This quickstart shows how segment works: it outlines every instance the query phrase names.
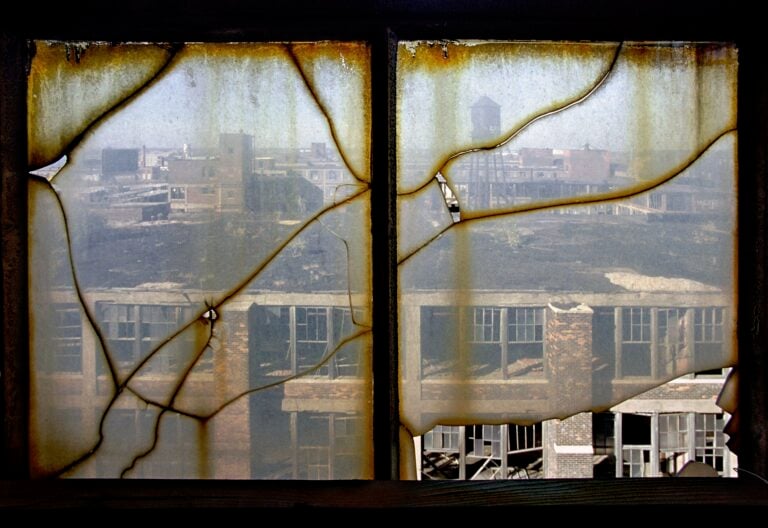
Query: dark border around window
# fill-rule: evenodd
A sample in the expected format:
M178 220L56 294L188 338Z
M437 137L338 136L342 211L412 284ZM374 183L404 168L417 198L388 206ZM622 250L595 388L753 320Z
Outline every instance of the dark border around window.
M738 480L632 481L555 481L487 483L410 483L380 482L398 479L397 296L395 238L395 202L394 77L396 39L449 39L702 40L735 42L739 50L739 215L739 410L734 416L739 425L739 466L762 477L768 474L768 360L766 258L766 207L768 199L768 73L765 37L746 24L760 19L756 9L744 7L747 2L716 0L669 2L653 0L626 5L608 0L510 0L452 0L290 1L279 5L221 0L214 2L173 0L159 5L148 0L137 0L106 11L102 2L87 0L78 4L34 5L5 10L1 31L0 114L0 219L2 223L2 287L3 308L1 373L0 507L165 507L282 507L286 506L370 508L468 506L570 505L611 504L768 505L767 484L743 471ZM26 229L26 80L28 39L135 41L233 41L357 39L372 43L372 188L372 236L389 244L374 244L374 473L379 482L233 482L63 481L48 482L28 481L27 458L28 331Z

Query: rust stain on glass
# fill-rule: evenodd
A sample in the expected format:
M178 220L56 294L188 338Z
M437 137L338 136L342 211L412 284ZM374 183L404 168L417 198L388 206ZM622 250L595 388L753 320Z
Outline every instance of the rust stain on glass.
M37 42L30 80L30 165L34 168L60 158L59 164L30 173L30 239L32 355L32 471L35 476L180 478L371 478L371 451L369 169L370 146L369 51L365 44L328 42L291 44L191 44L172 47L132 44Z
M704 385L701 380L667 382L695 372L708 373L736 364L735 338L736 49L720 43L403 42L398 50L398 151L401 420L425 454L424 478L445 478L436 460L477 461L475 478L518 478L522 475L574 477L557 469L558 455L589 458L584 471L592 475L592 439L568 437L566 430L592 430L589 415L576 414L591 410L656 415L657 423L671 424L670 409L694 415L680 400L703 400L697 408L704 425L720 411L714 404L722 381ZM692 448L663 468L657 457L617 445L617 472L635 476L647 455L650 474L660 474L687 457L708 457ZM546 468L512 468L506 455L490 455L483 450L526 440L530 433L539 440L518 450L538 452ZM654 389L644 399L666 402L662 410L633 397ZM539 421L575 416L551 423L543 440Z
M42 167L55 161L94 121L145 85L163 69L173 54L171 46L74 42L36 42L29 77L29 162L32 167Z

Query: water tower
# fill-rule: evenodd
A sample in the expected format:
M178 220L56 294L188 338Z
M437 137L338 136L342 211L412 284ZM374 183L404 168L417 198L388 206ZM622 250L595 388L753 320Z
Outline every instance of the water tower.
M500 105L486 96L481 96L471 107L472 133L472 140L476 141L491 140L499 137L500 133Z
M506 181L505 164L500 149L494 149L489 151L474 154L469 157L469 164L465 178L467 182L466 191L463 201L469 208L474 209L480 208L484 209L500 207L508 204L511 190ZM471 113L472 129L471 136L473 143L480 142L488 144L501 140L500 105L486 96L482 96L470 107Z

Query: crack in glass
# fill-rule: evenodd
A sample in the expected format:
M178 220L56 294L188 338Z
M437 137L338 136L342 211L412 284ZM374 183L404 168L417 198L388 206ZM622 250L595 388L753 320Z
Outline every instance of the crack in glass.
M565 207L590 205L610 202L634 197L655 189L682 174L723 138L736 133L736 128L729 128L718 134L712 141L705 145L688 159L683 161L682 165L674 169L668 174L664 174L633 187L601 193L592 194L586 197L575 197L544 201L540 203L509 207L503 210L497 210L489 212L466 212L439 230L427 241L407 252L398 260L398 264L402 264L457 225L466 224L473 221ZM448 184L449 194L444 193L445 207L446 211L451 212L448 196L455 196ZM457 198L456 202L458 211L462 211L460 202ZM416 192L420 192L426 186Z
M137 44L114 44L102 42L63 43L59 42L39 42L34 44L29 79L31 96L28 100L29 112L29 164L33 169L50 165L64 153L73 150L91 128L136 97L165 71L173 60L178 47L168 44L147 45ZM121 75L115 76L113 71L120 67ZM61 61L62 51L66 60Z
M568 96L563 102L555 102L535 111L532 116L524 118L522 122L511 128L500 141L478 146L473 146L459 150L449 155L439 166L433 177L427 180L416 188L399 191L397 196L406 196L417 193L437 179L439 174L445 178L443 174L450 163L454 160L471 153L492 151L506 145L526 129L538 121L567 110L576 105L580 104L600 89L614 70L621 53L621 42L616 46L612 57L604 70L600 71L594 81L575 94ZM448 58L448 46L443 46L442 51L444 60ZM450 182L446 182L453 195L457 196ZM487 137L478 141L488 141Z
M584 476L556 472L558 434L584 420L582 412L615 409L646 413L660 412L641 399L668 398L666 409L676 408L675 398L706 398L693 383L663 386L673 378L735 365L735 251L736 51L732 45L715 43L427 42L401 42L397 68L400 379L401 430L412 438L402 443L401 458L410 461L403 475L415 478L414 468L437 460L466 478L463 465L485 460L474 478L520 478L526 467L508 468L506 457L471 451L500 431L534 431L532 424L553 419L549 435L534 449L551 461L548 476ZM573 439L572 454L593 452L590 438ZM718 413L715 392L707 395L709 413ZM423 478L445 478L437 466L429 468ZM460 448L461 460L444 455Z
M65 244L58 248L60 264L54 273L37 269L31 297L68 296L46 290L46 276L57 276L51 284L69 282L82 316L82 338L101 352L90 358L109 380L104 387L99 374L82 380L81 391L101 393L94 444L88 446L87 433L51 440L46 425L55 404L38 388L32 448L40 458L32 464L40 474L68 476L257 477L321 478L327 471L349 478L370 475L370 436L363 425L369 420L370 382L365 375L371 328L369 320L369 245L365 240L368 204L368 93L368 50L363 44L300 44L178 46L168 61L143 84L119 91L96 118L73 116L72 121L88 123L75 131L70 145L53 149L69 161L53 183L52 170L30 174L33 231L54 230L57 213ZM119 259L90 251L91 245L120 230L158 248L169 244L149 231L163 229L163 222L181 224L186 231L210 231L208 239L240 268L238 281L222 281L220 275L237 269L213 262L218 275L204 274L213 285L194 291L151 271L175 261L169 256L135 266L124 280L137 284L145 273L148 280L134 289L105 277L95 280L100 266L122 264ZM231 112L243 104L258 115L257 139L243 134L221 134L219 153L196 155L186 143L178 154L164 151L150 168L143 137L122 135L132 125L157 142L157 125L178 127L186 118L172 108L213 94L217 89L226 101L208 101L191 113L203 120L183 123L202 140L223 128L222 116L245 125L250 112ZM320 356L315 344L291 336L288 352L292 357L292 371L265 373L247 357L263 345L251 336L253 314L266 301L268 310L291 312L291 333L311 330L300 317L312 317L312 332L331 332ZM316 395L300 410L281 410L276 391L324 369L340 380L342 401ZM275 444L257 430L244 440L242 430L265 429L277 417L283 429L276 432L294 452L287 462L263 459L244 468L241 459L260 442ZM102 147L102 166L89 173L81 166L91 144L141 139L141 170L129 159L137 153L125 148ZM32 98L50 99L55 90L79 91L57 72L55 56L36 64L38 77L57 88L39 94L31 82ZM52 340L50 322L33 309L33 353ZM112 226L122 204L129 211L135 202L154 215ZM314 446L313 430L325 420L335 433L330 446ZM307 284L286 285L286 279L330 285L340 292L315 295ZM329 77L326 70L346 72L343 88L317 85ZM76 45L80 58L100 54L102 43ZM96 218L88 202L114 202L104 217ZM257 243L262 250L253 255L225 240ZM271 136L273 146L260 150L269 156L253 157L254 144ZM109 50L128 62L136 52L133 46ZM173 211L163 197L202 209ZM32 254L51 252L50 241L34 241ZM59 409L55 419L62 423L80 410ZM325 142L311 143L302 155L298 143L325 135ZM329 235L342 247L340 256L330 255ZM303 308L302 303L339 303L341 307ZM234 174L243 179L239 186L219 183ZM320 451L333 458L322 465L311 458ZM61 373L54 372L48 380L62 390ZM71 50L69 44L37 43L48 48ZM221 440L222 430L231 432L239 442ZM211 248L200 247L203 263L211 256ZM293 392L312 390L312 383L293 387ZM285 446L267 445L265 451L284 452ZM352 123L339 132L334 119ZM213 188L219 203L204 201ZM127 445L123 435L137 435ZM319 184L313 167L323 174ZM258 402L255 393L269 393ZM311 161L296 162L297 154ZM30 145L44 142L33 136ZM152 122L155 131L141 127ZM202 170L201 178L189 170Z
M37 42L30 77L30 235L32 358L32 469L35 476L174 478L371 478L371 445L370 78L369 49L362 43L189 44L171 45ZM439 424L526 424L608 408L683 374L734 365L735 99L735 47L716 43L401 42L397 65L397 176L401 434L403 474L414 474L411 440Z

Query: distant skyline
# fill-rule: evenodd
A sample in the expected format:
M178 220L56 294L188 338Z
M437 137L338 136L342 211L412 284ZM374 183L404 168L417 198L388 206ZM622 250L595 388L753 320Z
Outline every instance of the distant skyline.
M215 60L201 47L192 47L179 57L172 69L125 107L98 125L81 144L82 149L118 147L180 148L185 142L195 148L217 147L219 132L242 132L253 135L256 148L306 149L313 142L325 142L331 150L335 145L327 121L293 65L279 56L242 58L236 54ZM513 150L526 147L577 149L588 143L597 149L614 151L695 149L735 121L730 65L702 67L686 62L643 68L620 59L605 83L580 104L535 122L505 146ZM472 148L470 107L479 98L486 95L500 105L502 138L526 120L585 90L601 76L612 56L612 45L595 46L591 56L577 60L567 54L543 58L498 54L490 61L480 45L474 45L478 57L464 62L461 68L430 69L416 59L414 65L399 69L399 151L406 156L412 144L436 154ZM330 114L342 145L362 167L366 137L364 126L366 98L359 81L361 74L343 60L320 62L313 67L314 85ZM401 58L413 48L402 47Z

